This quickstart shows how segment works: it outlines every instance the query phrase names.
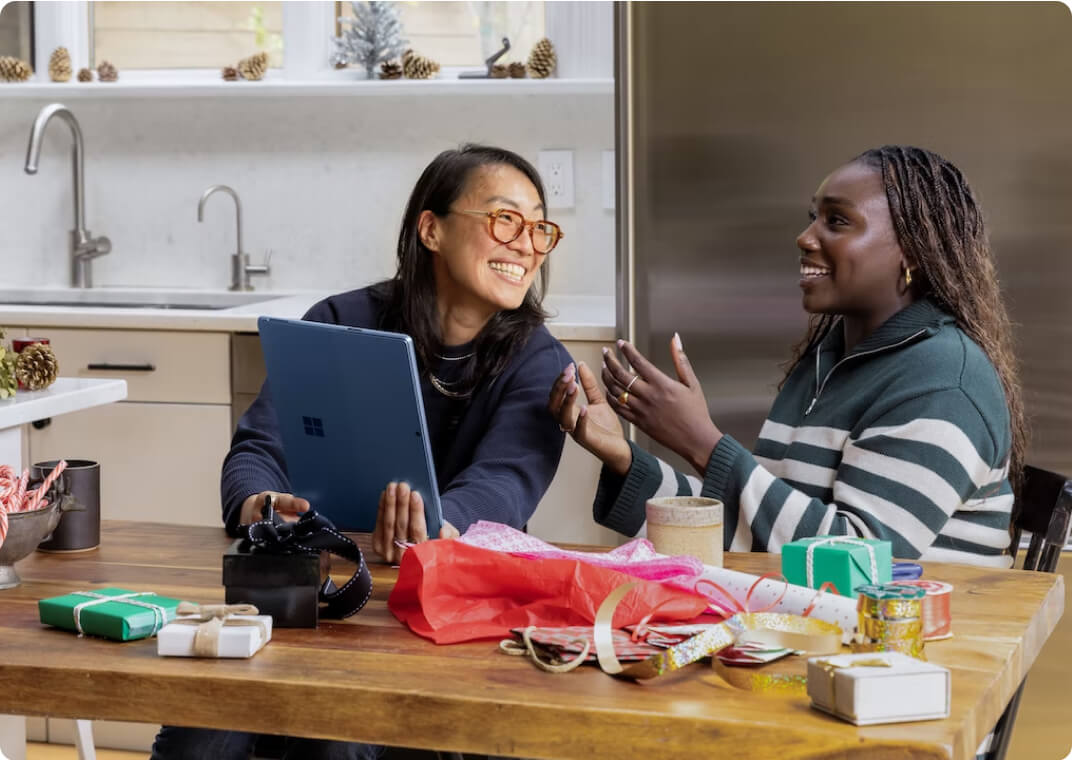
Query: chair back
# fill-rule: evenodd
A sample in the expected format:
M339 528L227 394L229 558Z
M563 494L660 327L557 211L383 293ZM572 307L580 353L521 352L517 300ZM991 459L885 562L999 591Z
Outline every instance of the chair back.
M1024 532L1030 533L1031 537L1021 569L1055 573L1062 548L1067 543L1072 522L1072 481L1063 475L1027 465L1024 469L1024 477L1020 498L1015 511L1012 550L1014 558Z

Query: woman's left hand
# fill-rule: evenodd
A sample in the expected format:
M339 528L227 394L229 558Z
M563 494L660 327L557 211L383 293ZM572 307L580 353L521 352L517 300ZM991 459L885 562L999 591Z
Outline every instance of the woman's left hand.
M618 341L618 346L634 371L625 369L610 350L604 349L604 364L602 378L608 392L608 400L621 417L634 424L658 442L682 456L702 475L705 471L712 451L723 436L710 417L705 395L677 336L671 340L670 348L678 379L673 379L662 372L626 341Z
M419 492L412 490L407 483L390 482L381 494L377 521L373 534L373 548L387 563L396 564L401 558L404 548L397 545L396 541L403 543L419 543L428 539L423 500ZM460 534L454 526L444 520L438 538L457 538Z

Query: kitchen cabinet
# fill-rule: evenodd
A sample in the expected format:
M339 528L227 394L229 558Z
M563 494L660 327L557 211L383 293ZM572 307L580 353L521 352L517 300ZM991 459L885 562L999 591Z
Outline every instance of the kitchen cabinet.
M127 330L62 329L31 326L29 334L48 336L56 353L63 376L125 378L129 388L126 402L65 415L31 426L28 443L31 461L61 458L83 458L101 462L101 518L152 521L202 525L220 525L219 482L220 467L228 449L231 430L230 341L229 333Z

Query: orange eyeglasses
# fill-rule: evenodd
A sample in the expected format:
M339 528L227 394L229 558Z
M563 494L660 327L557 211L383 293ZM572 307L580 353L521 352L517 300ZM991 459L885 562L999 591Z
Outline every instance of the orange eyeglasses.
M494 211L468 210L455 211L455 213L486 217L489 234L498 242L505 244L515 241L528 228L534 251L543 254L549 254L564 236L560 227L553 222L545 220L526 220L520 212L514 210L501 208Z

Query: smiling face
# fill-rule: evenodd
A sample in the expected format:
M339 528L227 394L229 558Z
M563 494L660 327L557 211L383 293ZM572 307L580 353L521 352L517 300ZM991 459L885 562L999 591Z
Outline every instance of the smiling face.
M422 242L434 255L437 295L441 303L447 302L453 307L462 306L491 314L520 307L546 256L534 251L528 229L510 243L499 243L489 232L487 216L462 212L492 212L502 208L517 211L528 220L542 219L544 210L536 187L520 170L508 165L491 165L474 170L447 214L440 217L429 211L422 212L419 223Z
M910 302L913 296L904 286L904 267L908 264L897 239L879 170L855 161L841 167L824 180L814 197L809 213L811 223L797 238L800 255L800 286L803 292L803 308L810 313L839 314L849 319L861 320L868 333Z

